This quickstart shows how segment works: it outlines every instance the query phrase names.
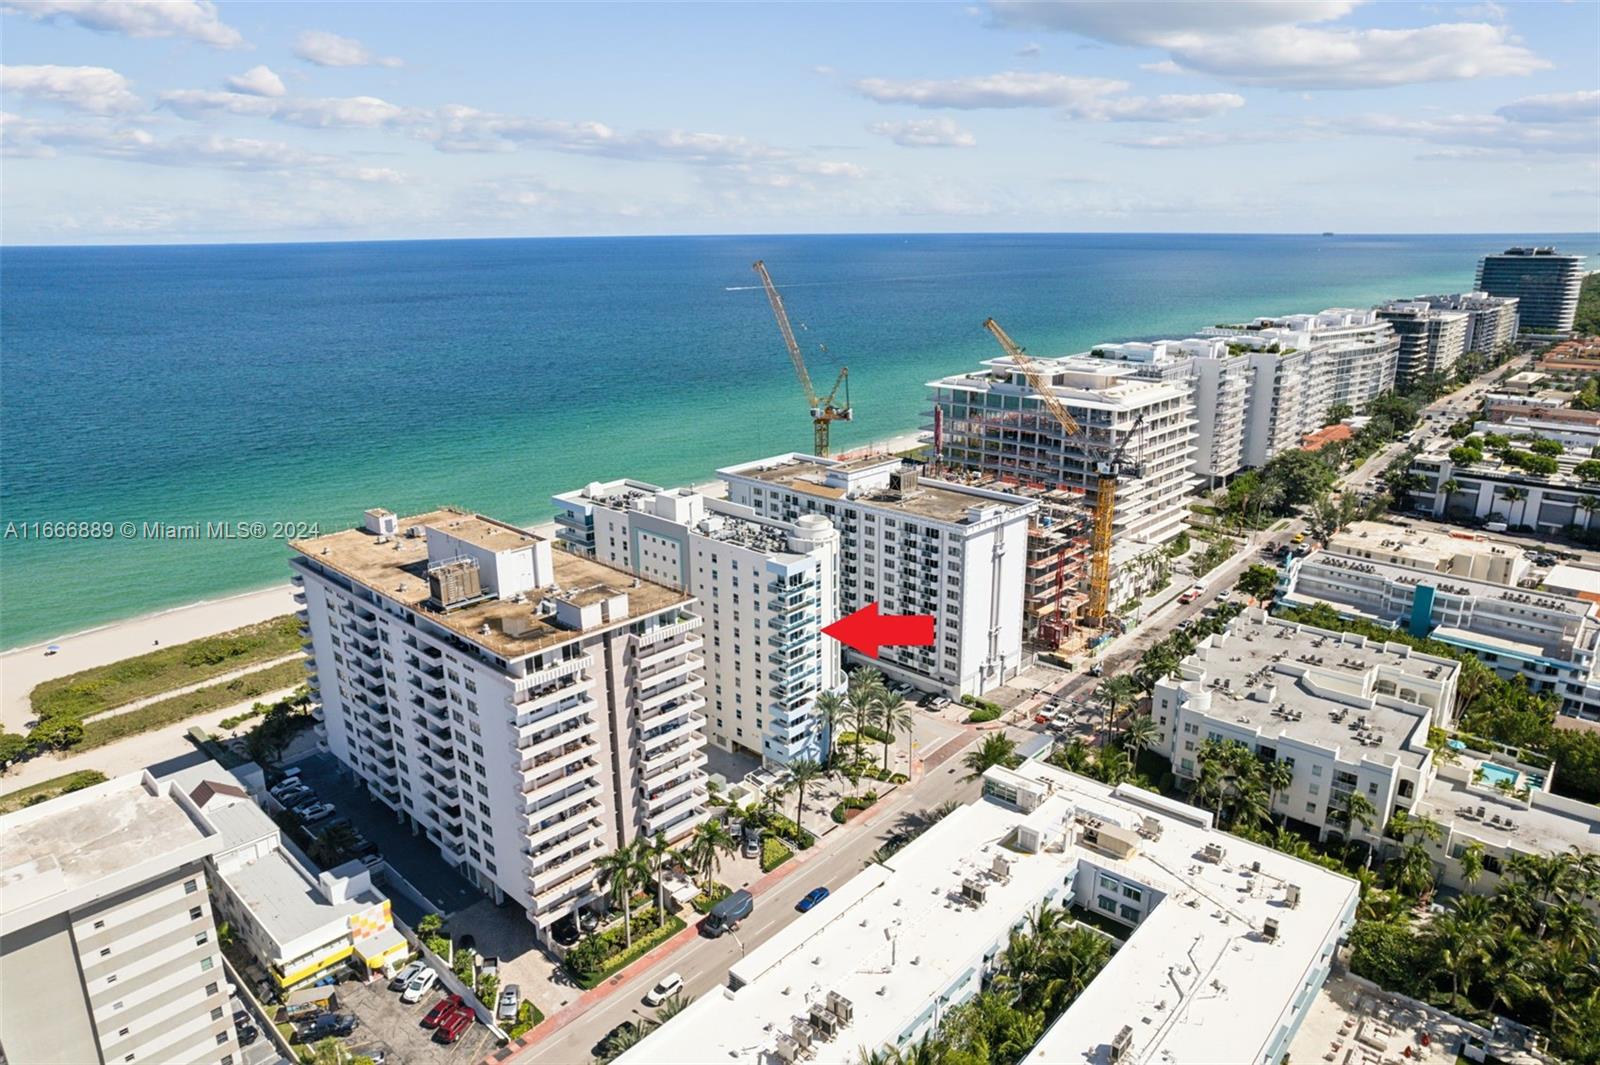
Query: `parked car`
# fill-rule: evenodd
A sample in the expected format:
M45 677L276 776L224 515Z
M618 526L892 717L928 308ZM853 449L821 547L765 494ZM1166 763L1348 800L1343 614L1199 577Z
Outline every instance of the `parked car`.
M1179 596L1178 601L1182 604L1188 604L1193 602L1201 596L1204 591L1204 587L1198 583L1189 588Z
M383 859L381 854L375 853L364 854L360 859L361 863L369 869L383 863Z
M436 1028L459 1009L465 1006L463 998L458 994L452 994L441 999L429 1010L420 1023L423 1028Z
M703 932L710 938L717 938L726 931L734 928L753 911L753 895L747 890L740 889L735 891L714 906L700 926Z
M673 972L664 977L644 996L643 1001L647 1007L656 1007L681 990L683 986L683 978L679 973Z
M1306 538L1306 534L1303 532L1297 532L1291 539L1293 543L1299 544L1305 542Z
M391 980L388 988L393 991L402 991L416 975L427 968L427 964L419 960L410 963L400 970Z
M515 1021L521 1002L520 987L516 984L509 984L501 989L496 1012L497 1019L511 1021Z
M824 900L829 896L829 889L825 887L817 887L805 895L796 905L796 909L800 912L805 913Z
M259 1036L259 1031L255 1025L246 1023L244 1024L236 1025L238 1041L241 1046L250 1046Z
M282 805L286 807L292 807L310 800L314 800L315 794L310 788L303 786L295 786L274 794L274 798Z
M410 1004L417 1002L433 989L438 980L438 975L430 968L426 968L414 975L406 986L401 997L402 1002Z
M623 1033L637 1031L638 1025L631 1021L624 1021L615 1026L592 1047L592 1055L598 1058L605 1058L612 1056L611 1051L612 1045Z
M746 831L743 838L742 851L743 857L749 859L759 858L761 853L761 836L759 831L751 832Z
M453 1012L448 1018L439 1025L435 1033L435 1039L444 1043L454 1043L476 1020L473 1011L467 1007L463 1007Z
M298 777L281 780L269 788L269 793L275 797L294 790L301 789L310 790Z
M315 1043L330 1037L346 1037L353 1033L360 1023L358 1018L353 1014L324 1013L296 1027L291 1041L299 1043Z
M331 819L337 811L333 805L327 803L314 803L308 807L299 809L296 811L304 823L311 824Z

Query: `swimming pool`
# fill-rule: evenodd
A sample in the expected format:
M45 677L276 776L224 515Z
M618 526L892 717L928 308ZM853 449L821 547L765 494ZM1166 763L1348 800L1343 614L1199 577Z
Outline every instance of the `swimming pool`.
M1517 771L1493 762L1485 761L1478 768L1483 783L1491 787L1497 787L1503 779L1510 787L1514 788L1518 785L1519 775Z

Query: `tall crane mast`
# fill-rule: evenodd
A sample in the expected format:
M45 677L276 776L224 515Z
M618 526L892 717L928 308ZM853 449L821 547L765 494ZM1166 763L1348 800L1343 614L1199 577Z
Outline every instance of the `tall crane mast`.
M854 420L848 396L848 368L841 368L831 391L820 400L813 385L800 348L790 324L782 299L763 262L758 260L752 267L760 278L795 370L806 395L813 424L814 435L813 454L820 456L829 456L831 422L838 420ZM842 385L846 389L843 405L834 402Z
M1123 445L1096 463L1098 475L1090 541L1089 592L1085 611L1090 624L1100 626L1108 614L1111 570L1111 556L1118 470L1121 454L1126 445L1125 439ZM985 320L984 327L993 335L1023 374L1037 398L1069 437L1076 437L1090 458L1105 454L1106 448L1091 443L1083 430L1054 393L1038 364L1017 345L992 317Z

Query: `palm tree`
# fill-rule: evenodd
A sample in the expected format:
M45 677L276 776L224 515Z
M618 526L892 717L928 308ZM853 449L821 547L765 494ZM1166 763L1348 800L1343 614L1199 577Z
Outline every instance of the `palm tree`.
M1477 841L1472 841L1467 844L1459 858L1462 878L1465 883L1470 886L1480 878L1484 870L1484 845Z
M1110 747L1100 752L1095 761L1094 776L1103 783L1114 786L1130 778L1133 772L1133 764L1126 751L1119 747Z
M1525 504L1528 494L1526 490L1516 486L1507 486L1500 489L1500 494L1508 503L1523 502L1525 510ZM1521 521L1513 521L1509 523L1513 526L1522 525Z
M1534 945L1523 928L1513 924L1498 929L1490 941L1484 957L1484 976L1492 990L1489 1008L1491 1014L1496 1013L1501 1003L1511 1003L1535 996L1539 990L1529 977L1529 963Z
M853 673L849 681L846 697L850 720L854 733L855 759L860 762L865 729L875 722L881 707L889 701L890 697L882 673L868 668L860 668Z
M694 996L688 995L680 990L671 995L655 1012L655 1019L658 1024L664 1024L687 1008L694 1000Z
M908 742L908 771L910 767L910 742L915 729L916 720L913 712L901 701L884 703L880 712L880 724L891 737L897 732L905 735ZM890 744L885 743L883 754L883 771L887 775L889 767Z
M963 760L964 766L970 771L966 779L975 779L982 776L988 769L997 766L1011 767L1019 761L1015 742L1001 732L994 732L986 735L980 746L967 754Z
M1353 835L1354 825L1359 824L1364 831L1370 831L1376 821L1377 809L1366 797L1358 792L1352 791L1345 793L1340 804L1340 818L1345 825L1347 835Z
M722 857L733 852L737 843L721 821L712 819L704 822L697 826L684 850L684 857L697 877L703 890L710 890L719 871Z
M1405 893L1421 901L1431 894L1436 878L1431 855L1426 847L1419 839L1406 845L1393 863L1394 881Z
M1589 495L1580 496L1576 506L1584 512L1585 517L1584 526L1586 530L1592 528L1595 510L1600 510L1600 497Z
M1267 790L1269 815L1278 793L1285 791L1293 784L1293 767L1285 760L1274 760L1265 767L1263 774L1263 782Z
M1126 727L1122 737L1124 745L1131 757L1136 757L1138 752L1149 749L1160 735L1160 730L1150 714L1142 714L1131 719Z
M844 696L836 692L823 692L814 699L814 708L819 721L824 728L824 741L821 747L823 761L831 763L834 755L834 740L841 726L848 720L848 705Z
M638 847L630 844L619 848L615 851L597 860L594 865L602 890L606 892L609 902L622 910L625 936L625 949L631 946L631 920L633 891L643 879L644 865Z
M330 869L344 861L355 849L359 840L352 826L346 823L334 825L326 829L316 836L310 848L310 857L320 865Z
M664 925L666 913L665 904L665 873L669 858L672 853L665 833L659 831L653 839L639 841L640 854L646 872L649 878L654 880L657 888L657 910L658 928Z
M797 794L797 811L795 821L798 831L804 831L802 820L808 791L824 779L829 773L813 759L803 758L791 763L787 768L793 787Z
M1447 515L1450 511L1450 502L1453 495L1459 491L1461 487L1460 482L1453 477L1443 481L1440 485L1440 489L1443 494L1443 510Z
M1063 769L1082 775L1088 775L1092 764L1092 760L1089 748L1078 737L1074 737L1066 744L1057 746L1047 760L1051 764Z

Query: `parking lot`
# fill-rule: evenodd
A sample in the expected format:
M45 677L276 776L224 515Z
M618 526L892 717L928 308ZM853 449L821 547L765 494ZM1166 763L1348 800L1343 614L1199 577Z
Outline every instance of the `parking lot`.
M479 901L484 897L449 865L425 836L414 836L389 807L371 798L360 784L340 770L338 761L328 753L314 753L292 764L321 801L334 805L339 815L348 819L353 827L378 847L385 862L430 901L435 910L446 917ZM401 892L390 893L396 915L413 928L423 915L416 903Z
M448 1062L479 1062L494 1048L495 1040L489 1029L480 1023L473 1023L453 1045L436 1042L433 1030L423 1028L420 1023L430 1008L446 994L438 991L430 993L414 1004L403 1003L399 992L390 991L385 981L375 980L368 983L350 982L339 987L340 1012L354 1013L360 1020L360 1027L344 1042L350 1052L357 1055L383 1050L386 1054L385 1065L425 1065Z

